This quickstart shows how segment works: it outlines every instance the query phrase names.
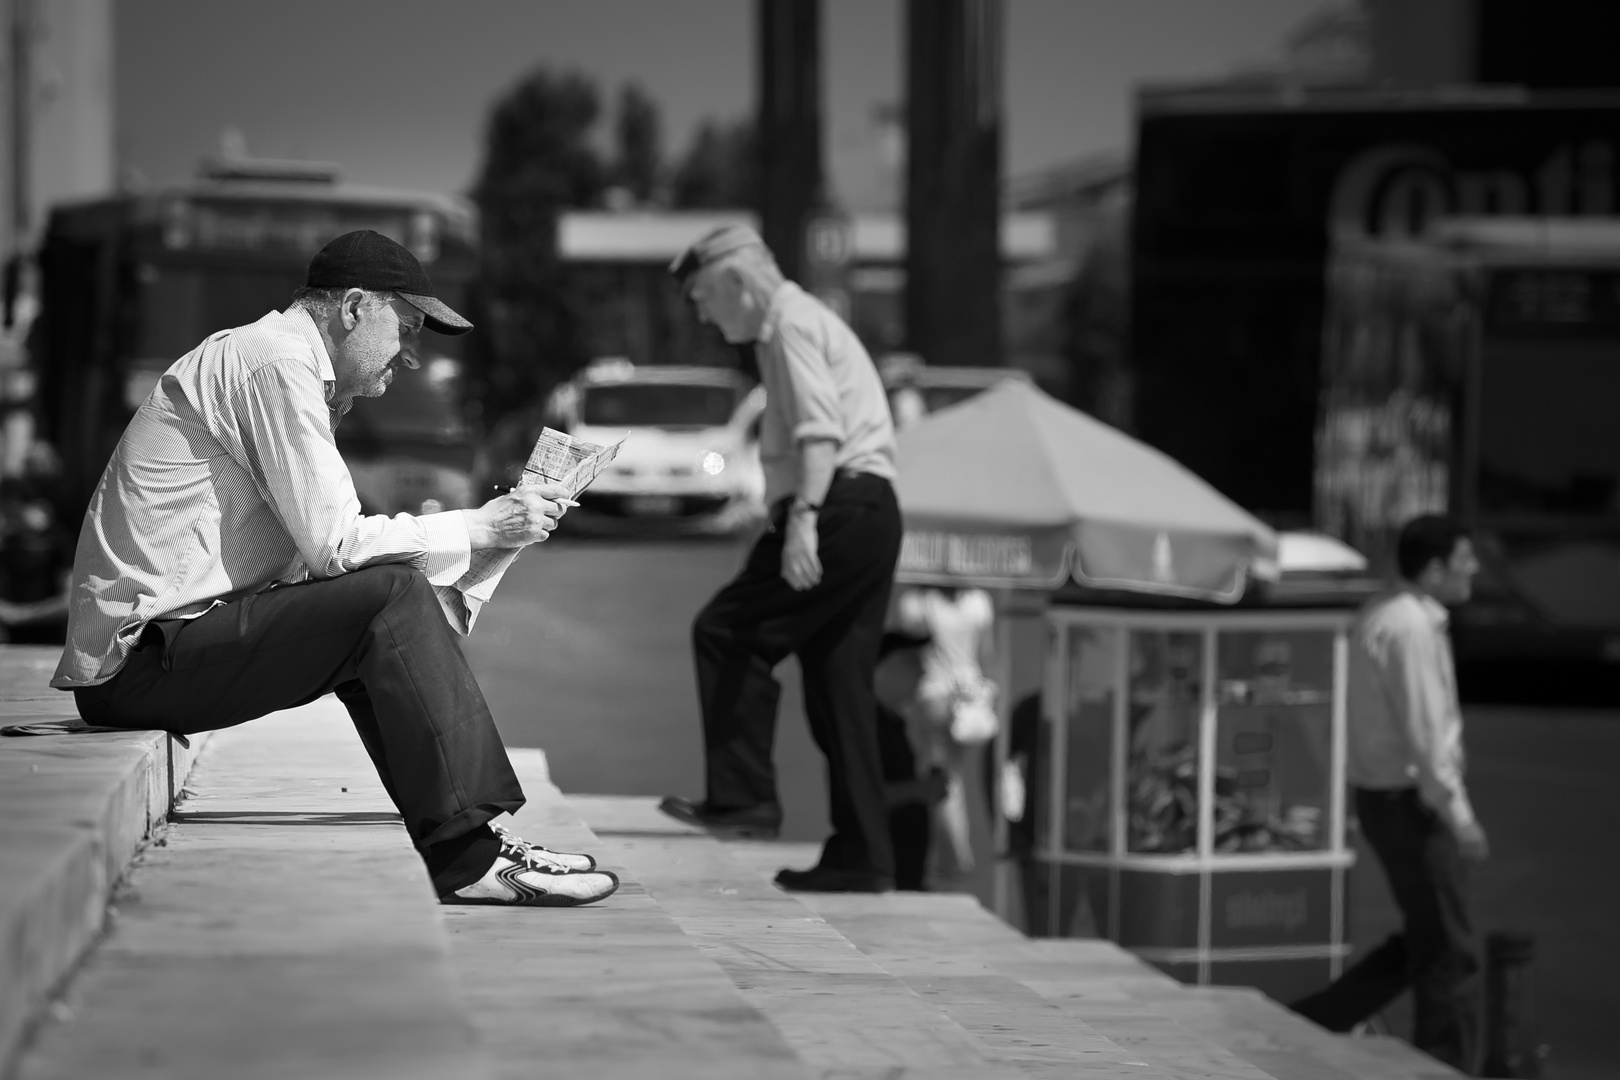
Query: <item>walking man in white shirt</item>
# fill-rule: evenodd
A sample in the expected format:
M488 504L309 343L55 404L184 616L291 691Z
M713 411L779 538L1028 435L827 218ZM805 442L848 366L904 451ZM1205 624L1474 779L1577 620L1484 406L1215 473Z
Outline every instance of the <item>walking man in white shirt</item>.
M772 670L791 653L800 658L808 726L827 759L830 815L833 831L815 868L781 870L776 884L793 890L882 892L894 888L895 866L880 757L873 678L902 531L894 489L895 438L888 403L874 364L853 331L824 304L784 277L758 234L751 227L725 226L701 238L671 268L701 320L714 324L732 344L753 343L768 396L760 440L772 526L754 546L741 573L717 593L694 620L693 641L705 740L707 780L705 799L665 798L663 812L717 834L775 837L781 819L772 756L779 687Z
M1415 994L1414 1046L1467 1073L1475 1066L1478 1047L1477 987L1480 958L1467 900L1468 865L1488 857L1486 834L1474 816L1463 782L1462 719L1449 640L1447 608L1467 601L1479 565L1470 540L1456 521L1431 514L1413 519L1402 528L1397 543L1399 586L1365 605L1351 631L1348 698L1348 773L1361 830L1379 860L1404 918L1404 929L1370 952L1328 988L1294 1004L1293 1009L1333 1031L1347 1031L1385 1006L1409 985Z
M186 734L232 726L333 693L344 703L443 901L566 907L602 899L618 886L589 856L552 852L525 842L491 822L525 801L487 706L431 586L452 584L467 570L472 550L516 548L544 540L564 512L557 490L521 487L478 508L426 515L364 516L333 432L356 397L383 395L401 367L417 369L420 331L465 334L472 325L435 297L431 281L411 252L373 231L338 236L316 254L288 310L211 336L169 368L131 420L91 499L75 553L66 648L51 685L74 692L81 716L92 724Z

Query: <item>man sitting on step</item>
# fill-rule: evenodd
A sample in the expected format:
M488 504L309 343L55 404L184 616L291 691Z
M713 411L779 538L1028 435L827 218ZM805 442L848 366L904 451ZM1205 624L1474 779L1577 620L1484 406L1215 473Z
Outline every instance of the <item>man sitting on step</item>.
M443 901L568 907L604 899L619 883L588 855L559 853L527 843L491 822L526 801L488 708L432 588L457 581L475 550L516 548L545 540L565 510L559 491L543 486L518 488L475 509L421 515L365 516L333 434L356 397L383 395L401 367L417 369L420 331L464 334L472 325L437 298L427 274L409 250L373 231L340 235L315 255L288 309L213 335L169 368L133 417L100 480L83 523L74 560L66 648L51 685L74 692L79 712L89 724L186 734L236 725L334 692L346 707Z

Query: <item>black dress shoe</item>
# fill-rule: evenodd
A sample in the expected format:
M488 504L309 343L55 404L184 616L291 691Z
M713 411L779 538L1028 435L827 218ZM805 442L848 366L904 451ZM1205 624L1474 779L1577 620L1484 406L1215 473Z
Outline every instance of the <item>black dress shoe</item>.
M895 886L893 878L866 872L842 870L817 866L806 870L783 869L776 875L775 882L779 887L789 891L880 893L892 891Z
M706 804L674 796L667 796L659 803L659 810L680 822L700 828L721 839L751 839L774 840L779 834L781 818L780 808L773 804L763 804L743 809L713 809Z

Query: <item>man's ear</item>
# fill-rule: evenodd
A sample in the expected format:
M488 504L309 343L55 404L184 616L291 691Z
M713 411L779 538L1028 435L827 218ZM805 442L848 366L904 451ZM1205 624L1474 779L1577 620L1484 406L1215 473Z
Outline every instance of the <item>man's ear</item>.
M345 293L340 302L339 313L342 324L345 330L352 331L356 326L359 320L361 307L365 298L365 292L358 288L351 288Z

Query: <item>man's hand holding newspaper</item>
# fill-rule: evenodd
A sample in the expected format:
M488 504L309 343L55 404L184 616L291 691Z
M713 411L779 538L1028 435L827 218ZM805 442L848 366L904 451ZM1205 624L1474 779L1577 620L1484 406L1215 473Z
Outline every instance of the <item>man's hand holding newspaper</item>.
M525 464L518 488L544 486L546 496L577 506L576 498L618 454L623 438L608 446L578 440L556 429L545 428ZM473 551L469 570L452 585L434 587L451 627L464 635L468 634L483 604L491 598L504 573L522 550L521 546L501 547L497 538L493 544ZM522 515L522 505L514 500L513 514ZM514 533L521 534L522 522L514 523Z

